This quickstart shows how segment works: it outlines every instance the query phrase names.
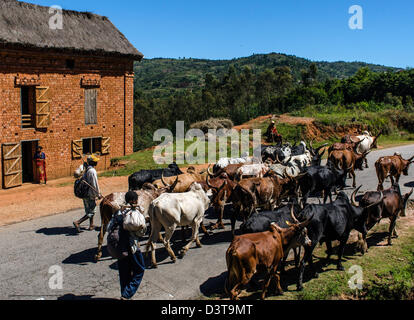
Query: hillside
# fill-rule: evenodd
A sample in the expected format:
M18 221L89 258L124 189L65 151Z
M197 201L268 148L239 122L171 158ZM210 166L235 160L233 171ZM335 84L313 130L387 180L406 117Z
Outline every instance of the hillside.
M135 64L135 84L136 90L149 94L153 97L164 97L186 89L194 89L202 87L204 83L205 75L209 73L213 74L218 78L226 73L230 65L234 65L237 70L242 70L245 66L249 66L254 74L258 74L266 69L272 69L278 66L290 66L294 79L299 80L301 76L301 70L308 69L313 61L291 55L271 53L269 54L256 54L251 56L229 60L183 59L171 59L165 58L145 59L141 62ZM398 69L383 66L358 62L315 62L318 68L318 82L331 78L343 79L352 76L362 67L367 67L375 72L394 71Z

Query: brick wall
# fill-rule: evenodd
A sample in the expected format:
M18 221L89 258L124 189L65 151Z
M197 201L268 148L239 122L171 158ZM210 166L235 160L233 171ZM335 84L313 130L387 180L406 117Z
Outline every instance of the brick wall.
M81 160L72 160L72 141L83 138L96 137L111 137L110 155L102 156L97 170L101 170L109 166L111 158L125 155L133 152L133 63L131 59L103 57L79 56L72 56L54 53L26 52L6 50L0 50L0 143L13 143L28 140L38 140L47 157L47 171L48 179L52 179L72 175L74 169L81 165ZM26 129L21 128L21 114L20 87L16 85L16 79L31 79L41 86L49 87L49 98L51 110L50 126L46 130ZM97 125L85 125L84 112L84 95L85 89L82 85L82 79L100 79L97 101ZM69 69L67 63L68 58L75 60L75 69ZM2 170L0 163L0 175Z

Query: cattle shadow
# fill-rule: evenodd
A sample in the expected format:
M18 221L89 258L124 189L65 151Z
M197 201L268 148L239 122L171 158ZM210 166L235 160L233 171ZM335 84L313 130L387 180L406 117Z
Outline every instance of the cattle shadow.
M367 240L368 250L370 247L374 247L383 246L378 244L382 242L389 237L389 233L385 231L383 232L378 232L372 233L369 237L368 236L366 242Z
M233 238L232 233L230 229L226 230L222 230L218 233L217 231L212 234L208 236L203 236L200 241L203 245L212 245L220 243L226 242L230 243L231 242Z
M74 300L81 301L88 300L88 301L92 300L99 301L116 301L120 299L110 298L104 298L96 297L92 295L79 295L69 294L65 294L65 295L58 297L57 300L76 301Z
M172 264L175 263L171 260L169 255L164 245L162 244L157 244L157 248L155 250L155 257L158 265ZM171 248L178 259L179 259L183 258L179 255L179 251L188 243L183 241L178 241L180 242L171 242ZM151 262L151 254L150 250L147 255L146 253L145 246L143 249L141 246L141 250L144 258L145 264L147 269L152 269Z
M94 257L97 252L97 248L95 247L77 253L71 254L69 257L62 261L63 264L69 264L86 265L89 263L95 263ZM107 251L106 246L102 248L102 258L110 257Z
M43 228L36 231L37 234L43 234L47 236L53 236L60 235L64 235L69 237L78 235L78 233L74 227L73 226L71 227L61 227Z
M414 188L414 181L410 181L412 182L405 183L404 186L410 188Z
M201 284L199 288L201 293L205 296L207 297L211 297L217 295L223 296L225 294L224 287L227 275L227 270L219 275L214 277L211 277Z

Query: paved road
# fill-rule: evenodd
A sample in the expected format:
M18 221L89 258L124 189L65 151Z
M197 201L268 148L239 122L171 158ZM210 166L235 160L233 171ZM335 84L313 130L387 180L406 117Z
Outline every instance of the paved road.
M92 260L96 250L97 232L84 231L80 234L75 234L71 221L78 219L83 213L80 209L61 214L0 228L0 299L81 299L118 298L120 294L118 280L117 263L104 252L104 259L96 264ZM229 223L224 230L217 231L210 238L201 240L204 246L200 249L195 248L190 250L185 258L172 264L159 243L157 252L159 264L158 269L147 269L140 289L135 299L153 299L158 300L199 298L203 294L208 295L215 292L218 287L222 288L226 270L225 253L231 239ZM379 156L392 154L397 150L406 158L414 154L414 145L372 152L368 157L370 168L358 173L357 184L364 184L363 191L376 189L377 181L373 163ZM404 193L414 186L414 169L410 168L409 176L401 178L401 185ZM49 283L59 285L55 280L58 274L53 266L60 267L63 273L62 289L50 289ZM207 214L206 224L212 221L213 216ZM179 236L174 248L176 251L181 242ZM385 187L390 186L387 180Z

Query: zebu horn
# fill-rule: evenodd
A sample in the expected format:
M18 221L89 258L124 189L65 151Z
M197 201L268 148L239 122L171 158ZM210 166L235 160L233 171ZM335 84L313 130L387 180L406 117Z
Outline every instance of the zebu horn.
M299 224L300 223L297 219L294 213L294 204L292 204L290 212L292 218L295 224Z
M359 207L359 205L356 201L355 197L358 192L362 186L362 185L360 186L356 189L354 191L351 196L351 201L353 206L358 207Z
M380 195L381 195L379 200L376 202L364 208L366 209L379 205L383 200L384 197L382 191L380 191Z
M207 171L208 175L209 175L213 177L214 177L214 174L211 172L210 171L211 164L210 163L207 169Z
M167 184L164 179L164 174L165 168L162 173L161 180L164 185L164 186L169 187L172 185Z
M313 218L314 216L314 214L312 214L311 217L310 217L305 221L299 224L299 228L305 228L310 222Z
M209 175L206 176L206 180L207 186L211 189L217 189L211 185L210 186L209 179Z
M169 187L167 188L170 190L168 190L170 193L173 192L173 191L177 185L179 180L179 178L177 175L176 179L173 184Z

